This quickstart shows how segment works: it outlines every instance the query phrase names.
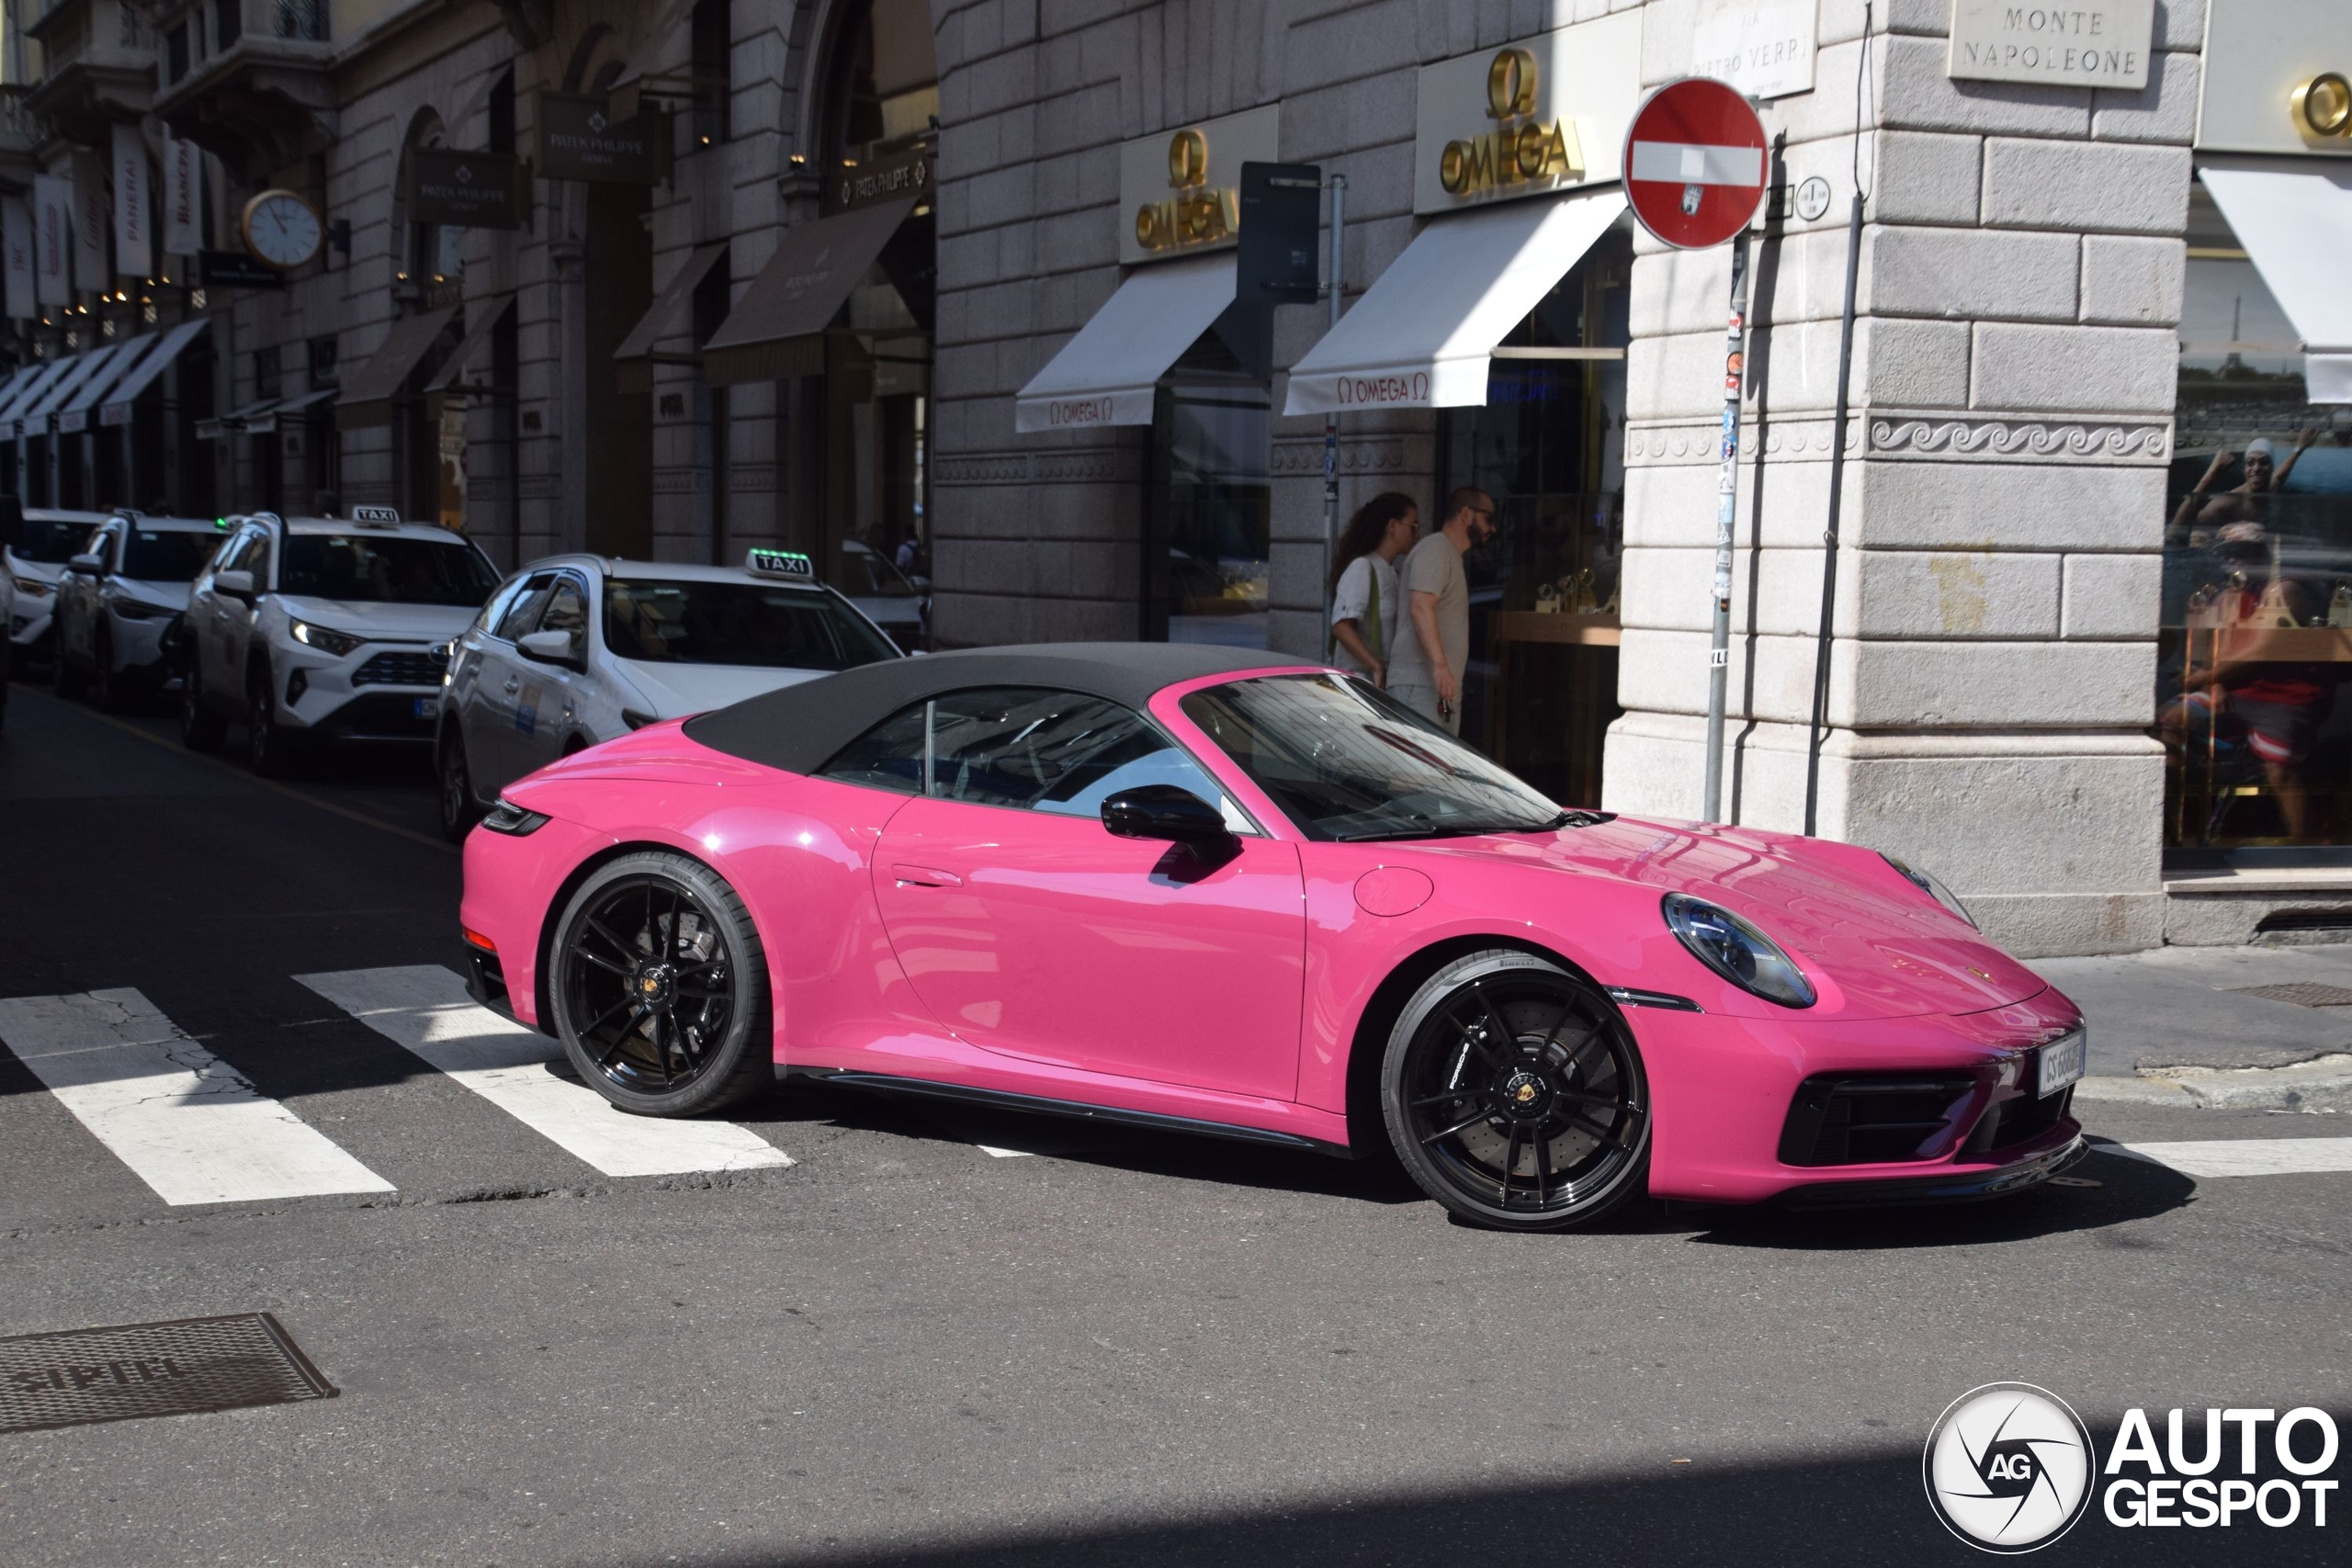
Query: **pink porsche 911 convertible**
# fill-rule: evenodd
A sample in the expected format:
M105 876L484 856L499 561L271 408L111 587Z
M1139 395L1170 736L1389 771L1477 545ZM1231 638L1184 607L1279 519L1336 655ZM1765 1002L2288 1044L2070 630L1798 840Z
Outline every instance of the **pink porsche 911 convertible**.
M1929 875L1862 847L1563 808L1354 677L1231 649L1145 644L1045 646L883 661L594 747L513 784L465 845L464 939L476 998L559 1038L582 1079L626 1111L662 1117L708 1113L781 1077L1364 1156L1390 1148L1433 1199L1472 1222L1521 1230L1582 1225L1641 1193L1702 1201L1911 1201L1985 1197L2038 1185L2085 1152L2069 1104L2086 1054L2078 1010L1980 935L1962 907Z

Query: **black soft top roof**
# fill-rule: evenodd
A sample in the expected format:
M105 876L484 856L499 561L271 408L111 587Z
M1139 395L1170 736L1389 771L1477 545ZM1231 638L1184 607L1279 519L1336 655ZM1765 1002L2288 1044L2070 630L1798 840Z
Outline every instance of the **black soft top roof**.
M1046 687L1086 693L1142 710L1152 695L1168 685L1209 676L1299 666L1306 661L1264 651L1182 644L1133 643L1069 643L964 650L876 662L771 692L691 719L682 728L688 737L701 745L758 764L800 773L813 773L857 736L906 705L957 690L992 686Z

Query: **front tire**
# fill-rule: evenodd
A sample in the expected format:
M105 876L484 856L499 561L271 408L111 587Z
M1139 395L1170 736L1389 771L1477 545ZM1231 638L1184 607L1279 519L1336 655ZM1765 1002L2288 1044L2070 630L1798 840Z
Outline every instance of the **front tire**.
M1651 1136L1650 1103L1641 1055L1617 1008L1598 988L1553 962L1515 949L1471 953L1442 967L1414 994L1393 1029L1380 1075L1382 1107L1391 1142L1407 1170L1429 1195L1465 1221L1494 1228L1521 1231L1566 1230L1591 1224L1646 1190Z
M110 636L102 626L94 640L95 652L92 677L92 699L102 712L118 712L128 706L130 695L130 682L124 673L115 669Z
M51 671L54 694L62 699L74 699L80 695L84 688L83 675L75 667L69 652L61 618L52 622L51 633L54 639Z
M581 1078L624 1111L678 1118L718 1111L774 1081L768 980L763 944L742 902L729 884L706 865L676 852L650 852L622 856L592 874L563 909L551 952L549 993L557 1032Z
M256 666L248 680L248 699L246 723L247 761L254 774L265 778L280 778L288 771L290 741L277 721L276 705L270 673L266 666Z
M184 746L189 750L203 752L217 751L225 739L226 722L207 706L201 688L198 660L192 648L188 652L182 685L180 710L180 734Z
M461 732L454 723L445 730L438 751L438 786L441 830L450 843L460 843L483 814L475 800Z

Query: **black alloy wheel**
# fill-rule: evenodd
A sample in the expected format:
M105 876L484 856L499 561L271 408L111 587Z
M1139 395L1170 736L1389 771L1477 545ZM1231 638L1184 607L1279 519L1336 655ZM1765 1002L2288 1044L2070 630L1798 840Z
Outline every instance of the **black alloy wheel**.
M191 750L209 751L218 750L225 738L226 722L207 706L200 685L198 663L194 649L189 648L183 676L179 716L180 736L184 746Z
M272 779L287 773L290 748L288 739L277 723L274 693L269 671L266 665L257 665L249 677L246 724L247 762L255 775Z
M1597 987L1546 959L1520 951L1492 949L1449 963L1419 988L1398 1019L1382 1065L1382 1104L1392 1145L1422 1190L1459 1216L1490 1227L1529 1231L1568 1229L1589 1224L1645 1190L1652 1117L1640 1051L1614 1005Z
M572 897L558 927L549 987L557 1030L581 1078L623 1110L658 1116L683 1116L716 1111L774 1080L765 955L748 913L733 889L709 868L684 855L655 852L626 855L597 870Z
M461 843L471 828L479 821L483 812L475 803L462 735L454 722L445 728L440 743L437 771L441 831L451 843Z

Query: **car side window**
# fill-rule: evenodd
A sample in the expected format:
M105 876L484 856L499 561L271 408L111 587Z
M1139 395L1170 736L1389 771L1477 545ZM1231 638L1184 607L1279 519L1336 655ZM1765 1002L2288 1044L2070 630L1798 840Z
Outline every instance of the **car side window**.
M254 538L254 534L248 529L232 537L215 563L215 572L244 569Z
M256 592L267 592L270 588L271 539L267 530L256 528L251 536L242 567L253 574Z
M585 598L578 581L568 576L557 580L535 629L541 631L560 631L569 634L571 654L576 658L584 653L587 615Z
M481 610L470 630L492 635L511 606L518 600L528 584L528 579L518 575L495 591Z
M1069 692L1032 688L989 688L948 694L903 710L855 740L820 772L845 782L973 803L1093 818L1108 795L1146 784L1173 784L1222 808L1238 831L1255 831L1197 762L1136 714L1106 699Z
M553 591L558 577L552 572L533 574L523 585L522 590L513 600L504 616L498 622L493 635L511 642L532 630Z

